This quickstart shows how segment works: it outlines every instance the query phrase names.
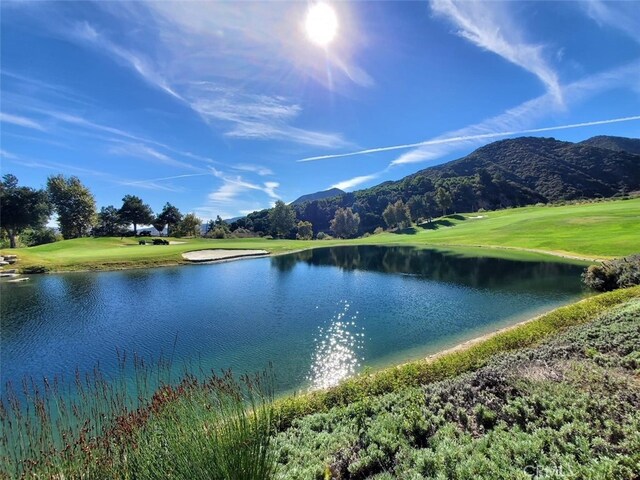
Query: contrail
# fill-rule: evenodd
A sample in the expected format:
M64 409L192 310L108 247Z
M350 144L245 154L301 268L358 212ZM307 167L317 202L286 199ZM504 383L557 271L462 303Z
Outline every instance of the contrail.
M195 174L186 174L159 178L127 182L123 182L122 185L134 185L143 183L152 182L163 181L189 177L202 176L211 175L211 173L199 173Z
M374 148L339 154L333 154L309 157L298 160L298 162L305 162L337 158L389 151L405 149L423 146L462 142L464 141L493 138L507 136L550 131L576 128L631 121L640 120L640 115L610 119L549 127L546 127L516 131L499 132L443 138L408 144Z

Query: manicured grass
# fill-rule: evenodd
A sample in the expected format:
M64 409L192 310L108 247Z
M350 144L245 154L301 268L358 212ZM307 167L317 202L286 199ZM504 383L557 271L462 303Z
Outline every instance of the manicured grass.
M303 249L341 245L401 245L421 247L446 247L462 254L490 254L495 256L533 260L542 259L544 254L563 255L585 259L603 259L632 254L640 249L640 199L613 201L580 205L530 207L472 214L453 215L437 220L430 226L417 226L400 233L387 233L351 240L302 241L298 240L269 240L261 238L215 240L211 239L171 239L185 243L166 246L140 246L135 238L83 238L34 247L1 252L18 254L20 259L19 267L25 269L40 265L51 271L118 269L182 264L181 252L215 248L234 249L263 249L275 254Z
M580 205L528 207L450 217L435 223L437 228L414 227L413 234L398 234L386 233L380 236L380 241L407 244L424 244L511 247L584 257L608 258L632 254L640 250L640 198L630 200L595 203Z

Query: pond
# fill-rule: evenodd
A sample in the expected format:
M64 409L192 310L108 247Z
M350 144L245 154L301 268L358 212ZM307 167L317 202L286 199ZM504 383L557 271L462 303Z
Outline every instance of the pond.
M369 366L375 368L422 357L471 338L517 322L584 296L580 283L581 267L564 263L529 262L466 256L408 247L359 246L322 248L286 255L216 264L98 273L73 273L33 276L28 283L0 285L1 353L1 380L19 384L24 376L40 378L91 370L97 363L106 374L117 369L117 351L134 353L147 359L171 358L173 365L193 364L217 371L230 368L236 373L261 371L272 362L279 392L328 386Z

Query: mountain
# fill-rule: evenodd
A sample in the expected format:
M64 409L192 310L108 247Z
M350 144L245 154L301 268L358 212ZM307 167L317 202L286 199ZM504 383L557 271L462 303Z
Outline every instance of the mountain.
M331 189L310 194L304 195L291 202L290 205L298 205L306 202L324 199L346 194L345 192L337 188L331 188Z
M596 136L579 143L580 144L617 151L622 151L640 155L640 139L612 136Z
M558 141L552 138L522 137L491 143L460 159L422 170L397 181L389 181L373 187L333 197L294 204L299 219L310 221L316 231L327 231L336 209L340 207L352 207L361 217L361 231L366 232L385 225L381 214L388 205L400 199L408 204L413 220L441 214L444 209L437 202L436 191L441 187L450 194L452 200L447 212L464 212L502 208L585 198L611 197L640 189L640 155L622 149L635 150L640 140L620 137L596 137L580 143ZM599 145L608 145L607 149Z

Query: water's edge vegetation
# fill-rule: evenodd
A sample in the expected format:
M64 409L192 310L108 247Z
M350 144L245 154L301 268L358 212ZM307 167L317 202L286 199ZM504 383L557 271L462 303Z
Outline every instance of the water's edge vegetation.
M142 403L134 407L124 403L116 404L116 410L97 412L101 427L88 428L91 421L67 412L73 422L59 425L61 405L57 397L50 403L43 400L43 391L33 398L33 412L42 426L25 428L28 416L14 403L3 403L0 413L4 433L12 430L22 443L19 449L7 443L9 435L4 435L0 450L1 463L6 470L0 478L27 477L156 478L160 467L167 478L187 478L184 468L191 469L189 478L204 478L206 473L247 465L247 455L273 463L271 442L276 432L284 432L310 415L329 412L347 407L351 409L372 399L451 378L486 366L495 355L536 346L571 327L587 323L621 305L640 298L640 286L595 296L556 310L461 350L454 350L430 360L423 360L358 376L328 390L272 400L272 393L259 382L238 383L216 377L199 381L188 375L180 382L161 386ZM111 397L104 384L98 384L93 391L85 391L93 405ZM224 451L234 451L236 465L211 464L212 460L225 455ZM249 476L245 478L268 478L274 472L265 466L256 465L266 476ZM59 409L53 417L46 406ZM250 410L237 407L250 401ZM63 447L51 441L63 438ZM249 431L256 442L247 442ZM242 445L254 445L243 453ZM307 478L294 475L290 478Z

